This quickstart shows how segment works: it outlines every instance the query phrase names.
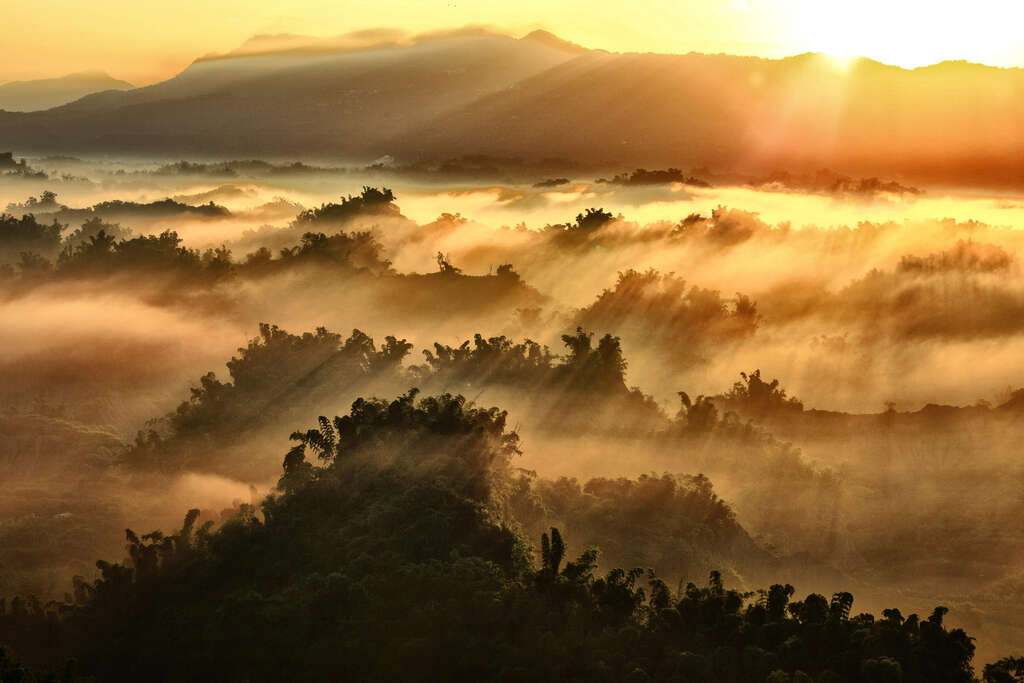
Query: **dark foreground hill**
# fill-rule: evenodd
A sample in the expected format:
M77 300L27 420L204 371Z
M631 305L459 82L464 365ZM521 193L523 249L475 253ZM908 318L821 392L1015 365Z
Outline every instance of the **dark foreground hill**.
M461 396L441 395L419 400L413 391L392 401L356 400L349 414L294 436L301 443L285 456L279 494L267 499L259 512L246 504L216 532L192 510L178 533L127 534L129 561L123 564L98 563L103 577L91 584L78 579L64 603L47 606L17 598L0 615L0 638L37 666L59 671L64 682L91 675L102 681L538 680L760 682L841 682L970 683L973 642L962 630L944 628L942 606L925 619L887 609L880 618L852 612L853 596L846 592L795 599L792 585L776 585L756 596L727 589L717 571L703 588L692 583L675 590L649 571L616 569L597 575L597 551L570 549L556 528L542 534L537 562L502 511L517 505L511 460L518 452L517 437L506 430L503 411L471 407ZM0 651L0 681L32 680Z

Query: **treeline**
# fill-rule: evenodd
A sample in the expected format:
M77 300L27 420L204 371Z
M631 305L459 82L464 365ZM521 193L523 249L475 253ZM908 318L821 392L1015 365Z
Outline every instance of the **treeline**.
M13 152L0 152L0 177L12 178L30 180L47 180L49 176L45 173L37 170L28 165L27 160L23 158L15 160Z
M438 254L438 274L445 276L428 282L395 272L376 233L356 228L377 220L390 220L409 244L456 230L467 222L462 216L443 214L436 222L420 227L402 216L390 189L366 187L358 194L300 212L287 228L249 231L234 246L250 251L238 259L229 245L199 250L187 247L175 230L135 237L123 226L94 214L72 233L56 218L48 225L36 217L68 209L57 203L53 192L32 199L20 210L27 211L20 219L8 214L0 217L0 274L16 292L55 279L101 278L125 273L159 285L172 284L183 290L195 291L232 278L256 279L310 267L328 269L332 275L341 277L361 274L399 276L374 292L366 293L369 306L402 312L404 307L438 309L438 314L459 312L449 303L454 299L474 303L473 310L504 305L529 313L546 298L523 281L510 262L500 263L492 276L468 276L444 254ZM615 286L602 292L592 304L568 315L567 322L574 326L613 329L628 341L643 338L668 359L681 367L706 362L714 346L742 341L754 334L760 321L757 305L749 296L724 297L720 291L693 286L672 274L629 270L619 273ZM609 229L622 219L602 209L589 208L572 222L548 225L538 232L526 258L557 256L561 249L586 249L625 237ZM704 225L713 239L732 239L733 214L717 209L709 220L694 216L673 232L686 237Z
M928 473L944 486L974 500L977 477L959 474L982 466L1005 472L1003 461L985 457L985 449L1000 451L1012 440L1021 397L1015 396L1000 407L931 407L912 413L890 411L861 416L810 410L776 380L756 369L740 374L733 386L713 395L698 395L682 385L675 404L662 404L627 381L627 357L618 338L579 330L565 335L558 349L527 339L477 335L463 343L416 350L400 336L375 341L360 330L344 336L325 330L295 335L265 324L257 337L228 363L229 375L198 377L192 398L144 431L119 461L130 470L213 473L251 481L265 480L277 468L275 449L293 424L310 420L326 405L339 409L360 396L394 394L415 385L430 393L457 392L506 406L530 438L532 457L557 463L562 472L588 472L578 481L533 477L520 484L524 501L543 499L547 513L533 514L525 502L517 516L530 522L531 535L555 524L585 543L600 541L611 561L624 565L646 556L669 578L691 575L692 567L709 566L752 576L761 560L742 548L747 541L713 541L687 530L689 514L679 514L680 526L666 529L654 510L671 507L698 483L687 479L610 484L621 471L703 474L724 493L757 544L811 572L835 575L869 556L889 558L873 564L881 572L934 572L923 556L905 555L907 537L935 539L927 558L953 558L961 551L993 561L1011 548L1015 536L981 509L970 512L974 529L998 529L998 535L971 534L958 539L955 554L946 535L948 514L934 497L906 490L901 500L876 498L892 486L893 469ZM851 452L850 465L820 455L837 444ZM631 491L642 489L663 496L645 518L646 497L634 498ZM559 496L576 501L564 515L553 501ZM890 513L915 520L910 527L890 523ZM616 522L634 518L650 535ZM973 436L954 449L947 444L960 433ZM1001 496L1011 516L1012 498Z
M626 364L618 338L606 334L594 346L593 335L582 330L562 336L568 353L561 358L530 339L516 344L503 337L485 339L477 334L473 347L467 342L456 348L435 343L433 351L423 350L425 361L422 365L402 365L413 346L406 341L389 335L378 349L373 339L357 329L347 338L322 328L296 336L273 325L260 324L260 334L227 363L230 382L222 382L211 372L201 378L188 399L171 414L139 434L125 461L134 465L172 470L197 469L236 474L250 454L228 464L234 446L245 441L254 427L266 426L317 404L369 390L388 390L412 384L459 389L488 386L534 395L543 410L552 410L551 424L569 421L596 426L590 417L595 410L613 408L624 421L623 429L644 431L671 427L655 401L638 390L625 387ZM203 453L215 451L224 462L215 462Z
M734 683L799 681L940 683L975 681L971 666L974 647L966 632L944 626L942 606L925 618L886 609L880 617L853 612L853 596L843 591L796 600L793 586L779 584L753 594L728 588L717 571L703 587L690 583L675 590L648 568L597 570L598 548L571 550L557 527L546 531L532 550L507 510L515 496L517 435L508 429L504 411L475 407L460 396L445 394L420 399L411 391L391 401L359 399L348 413L292 435L297 444L285 457L279 489L256 509L247 505L219 529L192 510L174 534L127 532L129 558L121 563L99 562L101 577L93 583L77 579L66 600L49 604L17 599L6 603L0 617L0 639L31 667L73 680L194 680L239 681L314 680L660 680ZM10 680L30 680L5 658Z
M199 250L182 246L182 240L176 232L168 230L156 235L127 237L119 224L108 224L97 218L84 223L81 228L65 237L60 236L64 227L55 221L49 225L42 225L31 215L18 219L5 215L0 218L0 226L10 230L0 239L0 254L17 254L17 260L0 265L0 275L16 285L29 287L44 281L85 276L104 277L130 272L158 275L176 274L189 279L198 277L204 283L227 276L233 267L227 248Z
M324 328L294 336L273 325L261 324L258 336L227 363L230 382L220 381L212 371L203 376L191 391L191 396L172 413L138 434L134 445L125 456L125 462L134 467L176 472L184 470L217 471L237 476L253 466L253 454L241 447L255 431L268 425L279 425L288 417L316 402L328 400L339 392L359 392L371 388L373 380L395 380L402 375L401 363L413 345L389 335L380 347L365 333L355 329L347 339Z
M11 228L6 238L0 237L0 253L18 254L16 261L0 265L0 274L16 284L30 286L49 279L115 276L119 274L173 275L180 286L192 287L233 277L261 277L299 265L326 265L342 272L390 273L390 263L382 258L380 246L369 232L327 236L323 233L305 233L297 245L282 250L275 256L269 249L261 248L247 255L244 261L236 262L227 246L202 250L186 247L176 231L166 230L157 235L127 237L119 224L107 224L98 219L91 220L66 237L61 238L62 224L42 225L30 215L18 220L4 215L0 220L0 228Z
M205 204L193 205L167 198L145 203L121 200L108 200L83 208L72 208L58 202L56 193L46 190L37 197L32 195L22 204L11 203L7 205L5 212L15 217L30 215L52 219L67 224L95 219L110 220L144 220L189 218L208 219L219 219L231 217L231 213L226 207L215 204L211 201Z
M598 183L607 182L614 184L632 186L657 185L676 183L697 187L707 188L711 187L710 183L693 175L688 175L678 168L651 170L639 168L629 173L617 174L610 181L602 178L597 180Z
M258 177L280 175L304 175L320 173L336 173L344 169L329 168L313 166L300 162L293 162L289 164L280 164L254 159L209 163L182 161L162 165L151 171L138 171L134 173L146 175L172 175L201 176L221 178L231 178Z
M301 212L289 227L277 232L294 236L294 241L275 251L262 245L237 260L228 246L201 250L186 247L176 231L165 230L158 234L132 236L130 230L92 214L80 227L70 232L51 209L68 210L56 202L54 193L45 193L24 206L7 208L28 211L18 218L12 213L0 214L0 275L16 282L32 284L44 277L99 277L137 271L164 273L177 272L179 284L187 287L232 276L259 277L280 272L298 265L322 265L341 273L395 274L378 241L370 231L337 231L358 216L400 216L391 190L365 187L360 195L344 197L339 203L329 203ZM181 208L220 215L220 207L192 207L166 200L139 206L129 202L105 202L87 211L93 212L105 207L153 211L168 206L176 216ZM51 223L40 222L36 215L55 214ZM514 275L513 267L506 265L499 269L499 274ZM447 274L458 274L457 269L440 269Z
M717 398L680 393L679 404L667 411L641 389L626 386L626 363L619 340L610 334L597 339L583 329L563 336L564 353L558 355L534 341L480 336L457 347L435 344L433 350L424 350L424 364L407 364L412 346L406 340L388 336L380 346L358 329L347 338L323 329L297 336L265 324L257 337L228 363L229 376L225 381L208 372L195 386L190 399L140 433L119 461L131 471L168 473L205 472L253 481L265 480L277 468L276 451L269 449L296 420L307 420L325 405L344 406L359 396L395 393L416 385L431 393L456 392L474 396L486 390L488 398L512 409L516 418L547 448L564 441L558 457L571 463L607 448L614 460L644 462L648 471L703 473L707 475L631 480L603 479L549 481L526 471L516 477L517 515L532 532L557 524L589 542L600 540L614 562L629 563L640 557L660 558L657 564L670 579L690 575L694 567L715 567L737 575L765 570L773 558L756 547L725 507L718 505L709 480L725 479L731 483L731 497L747 518L759 521L757 532L783 556L816 541L832 522L840 481L836 474L803 461L799 450L732 412L716 408ZM642 535L613 519L642 521L652 533ZM664 509L678 509L679 515L670 522L659 516Z
M187 401L138 436L127 462L164 469L208 469L230 472L198 458L208 447L222 453L255 426L264 426L324 402L367 391L390 391L416 384L432 390L497 391L510 400L529 398L533 426L540 429L586 434L622 435L674 440L718 437L757 447L787 449L750 422L742 422L734 412L717 410L711 397L700 396L693 400L683 391L676 414L668 415L653 397L626 383L627 362L619 338L607 333L598 339L583 328L562 336L564 354L554 354L550 348L528 339L516 342L503 336L487 338L480 334L456 347L438 343L422 351L424 363L405 363L413 345L395 336L387 336L381 346L357 328L347 338L323 328L296 336L270 324L260 324L259 333L227 363L230 381L221 381L212 371L200 378ZM737 401L742 387L751 402L760 400L760 372L755 370L722 399ZM769 387L777 393L778 380ZM598 415L608 415L611 419L594 419Z
M618 273L618 280L575 316L573 325L610 328L629 343L643 339L663 357L682 368L705 363L717 347L748 341L765 322L776 327L808 320L849 333L852 347L876 345L880 340L961 339L1008 336L1020 332L1024 299L1013 280L1015 257L1000 246L961 241L950 249L927 255L904 254L893 270L874 269L838 289L823 281L769 289L753 296L699 287L673 274L625 269ZM202 251L186 248L174 231L135 237L110 216L186 217L224 217L226 209L212 205L190 206L167 200L144 205L114 200L86 209L67 209L48 192L21 205L7 207L13 214L0 217L0 278L28 288L54 277L89 277L139 270L180 274L175 284L189 289L231 276L256 278L308 265L324 266L339 274L363 273L395 275L383 244L399 252L413 244L447 237L467 224L466 218L448 213L422 227L402 216L391 189L365 186L361 193L300 212L287 227L246 231L236 243ZM821 239L842 240L855 249L896 227L866 223L829 234L814 227L793 231L787 223L772 227L754 213L719 206L708 215L693 214L675 223L663 222L641 227L601 208L588 208L569 222L546 225L515 246L489 246L486 251L500 274L515 274L512 263L527 264L533 274L608 250L638 244L663 244L726 251L758 239L776 245L784 241L806 241L809 249L821 248ZM456 288L436 282L411 308L465 294L483 281L462 280ZM418 289L397 284L394 292L383 292L373 308L399 304L417 296ZM446 255L437 270L444 275L469 277ZM498 283L490 278L488 294L500 299L510 291L511 279ZM520 282L515 300L544 298ZM70 234L63 218L88 219ZM958 297L945 296L950 287L958 287ZM483 308L486 304L482 294L472 298ZM39 216L53 217L49 224Z
M724 298L720 291L691 285L673 274L662 274L652 269L642 272L630 269L619 273L615 286L600 293L594 302L580 310L575 317L578 324L592 328L614 329L618 335L634 340L644 340L645 346L658 350L674 367L686 367L708 361L715 351L723 345L751 338L757 329L761 320L756 303L746 295L738 294L732 299Z

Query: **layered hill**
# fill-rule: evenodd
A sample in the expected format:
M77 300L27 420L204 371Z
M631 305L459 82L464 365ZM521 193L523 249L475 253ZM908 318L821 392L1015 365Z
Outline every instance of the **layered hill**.
M112 90L119 91L133 89L133 85L125 81L116 79L101 71L86 71L57 78L8 82L0 85L0 110L12 112L30 112L49 109L69 103L91 94Z
M864 59L840 62L816 53L775 60L725 55L622 54L583 49L541 31L520 39L472 31L405 42L390 39L311 42L295 36L262 37L227 55L199 60L176 77L148 88L93 95L47 112L0 115L0 146L21 152L110 153L145 155L254 155L368 160L388 153L401 162L479 154L535 160L556 158L595 167L676 165L761 173L830 167L844 172L971 184L1024 183L1024 134L1018 124L1024 111L1024 72L953 61L911 71Z
M549 69L576 56L572 50L538 40L522 40L484 34L422 40L412 45L383 44L359 50L299 49L202 59L168 81L129 92L97 94L56 110L38 114L0 116L0 147L151 154L374 155L411 129L444 120L446 114Z
M590 52L452 113L446 126L433 125L411 131L396 148L425 155L475 153L502 155L544 155L586 162L641 166L687 165L756 173L833 168L865 175L899 175L928 180L968 181L1023 180L1024 175L1018 161L1024 148L1024 136L1018 124L1024 111L1024 71L961 63L945 63L912 71L864 59L842 64L824 55L808 54L777 60L721 55L669 55Z

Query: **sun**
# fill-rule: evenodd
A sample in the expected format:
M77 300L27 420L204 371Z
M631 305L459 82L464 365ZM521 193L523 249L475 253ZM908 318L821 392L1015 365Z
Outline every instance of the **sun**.
M1019 61L1024 51L1019 36L1019 28L1024 20L1024 3L984 0L972 3L955 3L938 0L861 0L855 3L826 0L796 0L790 4L788 18L791 40L802 49L823 52L839 57L866 57L894 65L911 68L949 60L964 60L995 64Z

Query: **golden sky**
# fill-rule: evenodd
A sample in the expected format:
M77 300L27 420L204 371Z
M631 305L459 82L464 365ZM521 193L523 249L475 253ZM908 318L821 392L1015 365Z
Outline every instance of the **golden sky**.
M199 55L230 50L254 34L294 33L325 37L371 27L397 27L412 33L479 23L518 35L542 27L579 44L619 51L690 52L724 52L776 57L817 50L843 56L861 55L910 68L948 59L963 59L1001 66L1024 66L1024 3L1019 0L928 0L518 0L499 2L488 0L287 0L36 0L31 2L5 1L0 4L4 59L0 64L0 81L50 77L88 69L100 69L141 86L176 74Z

